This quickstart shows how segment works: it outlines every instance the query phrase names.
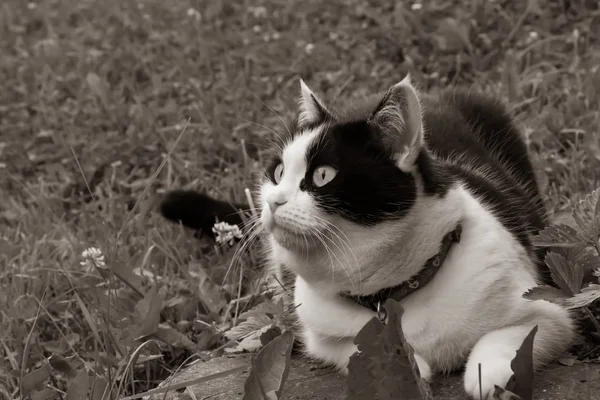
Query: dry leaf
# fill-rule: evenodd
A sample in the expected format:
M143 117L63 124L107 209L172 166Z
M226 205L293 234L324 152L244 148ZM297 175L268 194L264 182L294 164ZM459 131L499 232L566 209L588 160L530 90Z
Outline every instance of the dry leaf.
M394 399L400 398L407 400L423 399L428 400L433 398L428 383L419 376L414 357L413 351L404 338L401 326L401 320L403 309L399 302L392 300L387 300L385 307L389 320L385 326L375 317L364 326L355 339L359 351L350 357L348 368L349 372L347 378L348 400Z
M511 363L511 368L514 372L506 386L506 390L507 390L519 396L523 400L532 400L533 392L533 376L534 372L533 365L533 344L535 336L538 330L537 324L530 332L524 340L515 357Z
M252 362L252 369L244 385L244 394L242 400L276 400L280 398L284 385L288 375L291 362L291 354L294 337L291 331L287 331L272 341L263 348Z

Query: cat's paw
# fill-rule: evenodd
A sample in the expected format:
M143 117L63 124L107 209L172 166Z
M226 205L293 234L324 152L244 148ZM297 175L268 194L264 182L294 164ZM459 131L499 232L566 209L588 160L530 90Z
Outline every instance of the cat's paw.
M480 381L478 365L473 359L468 361L464 377L464 387L467 393L471 398L476 399L491 400L495 389L495 385L504 388L513 374L511 367L511 359L507 358L491 358L481 363L481 392L480 390ZM483 397L479 397L481 393Z

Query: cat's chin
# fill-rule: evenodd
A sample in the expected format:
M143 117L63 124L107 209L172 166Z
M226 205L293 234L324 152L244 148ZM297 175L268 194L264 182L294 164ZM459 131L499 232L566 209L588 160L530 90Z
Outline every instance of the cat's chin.
M289 251L296 252L305 252L308 250L316 249L320 243L318 239L311 235L294 232L280 227L276 226L271 228L269 233L278 244Z

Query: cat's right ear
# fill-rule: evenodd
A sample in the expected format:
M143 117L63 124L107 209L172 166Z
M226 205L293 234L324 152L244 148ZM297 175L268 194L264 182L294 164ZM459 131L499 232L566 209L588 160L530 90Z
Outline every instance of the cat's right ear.
M411 82L408 74L404 79L390 88L368 120L370 124L377 127L383 137L384 143L392 150L396 162L399 168L406 172L412 170L415 162L424 144L423 134L422 111L418 94L416 89Z
M299 100L299 104L298 127L300 128L321 123L327 119L331 118L331 114L305 83L302 79L300 79L301 95Z

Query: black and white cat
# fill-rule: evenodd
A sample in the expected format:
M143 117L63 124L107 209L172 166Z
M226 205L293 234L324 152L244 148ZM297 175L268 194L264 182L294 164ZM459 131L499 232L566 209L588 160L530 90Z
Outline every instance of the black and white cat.
M360 111L329 110L302 81L299 117L291 137L266 170L259 189L260 219L270 263L277 269L282 265L295 276L294 301L303 343L308 355L334 365L346 373L349 357L357 350L353 338L370 319L377 315L377 307L390 297L400 301L405 310L401 323L408 343L413 346L421 376L429 380L436 373L455 370L465 365L464 388L471 397L479 399L479 363L483 398L491 398L495 385L504 387L512 374L510 364L526 335L538 324L534 345L534 363L537 368L567 349L574 337L574 325L567 311L552 303L525 299L521 294L548 278L540 256L531 243L531 236L544 227L545 214L525 144L503 107L490 98L454 90L435 97L420 96L407 77Z

